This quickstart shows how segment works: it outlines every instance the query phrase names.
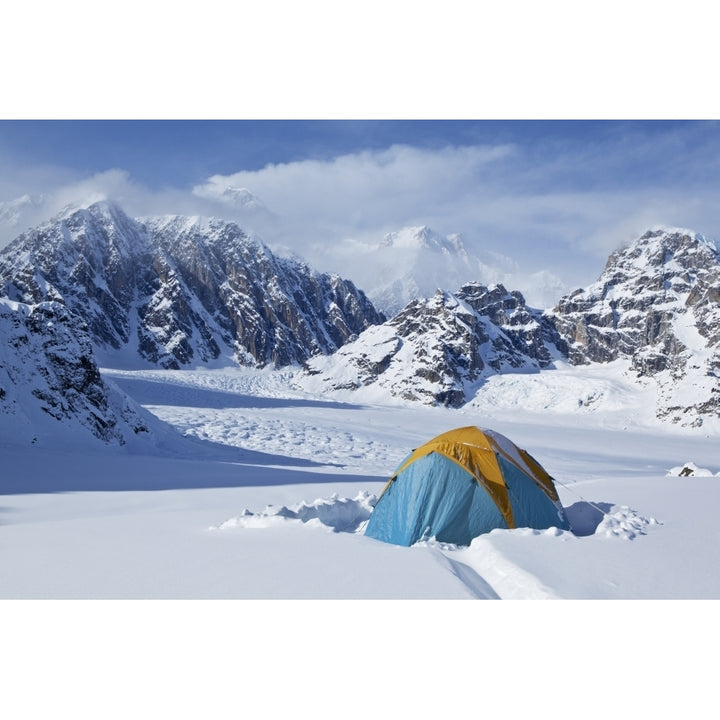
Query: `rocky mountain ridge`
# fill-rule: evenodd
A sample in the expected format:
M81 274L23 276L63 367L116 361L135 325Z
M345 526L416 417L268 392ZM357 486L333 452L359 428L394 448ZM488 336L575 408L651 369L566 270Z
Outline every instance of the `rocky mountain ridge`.
M567 351L563 340L540 312L527 306L521 293L508 291L501 285L489 287L476 283L468 283L455 293L438 290L433 297L414 300L393 318L382 325L371 328L330 357L315 357L306 363L306 372L313 380L303 384L314 389L353 389L374 384L393 397L458 408L467 401L478 384L489 375L504 372L539 372Z
M318 273L300 262L275 257L259 240L247 236L236 224L218 220L171 216L156 218L131 219L114 203L100 202L87 208L71 211L23 234L0 253L0 295L28 305L54 299L85 319L94 345L103 352L129 351L155 366L175 368L229 358L243 365L280 367L303 362L316 353L330 353L371 324L385 320L355 285L337 276Z
M632 370L640 380L653 379L658 383L658 415L670 417L678 422L696 422L703 413L720 414L720 256L714 244L694 232L682 229L654 229L647 232L630 245L611 254L598 281L561 299L550 315L557 332L567 341L569 362L577 365L592 362L606 363L621 358L630 359Z
M394 396L457 408L470 401L479 384L493 373L525 373L551 369L555 360L576 366L625 360L639 384L654 383L657 389L656 416L687 425L700 425L704 415L720 415L720 261L716 247L700 235L675 228L650 230L633 243L612 253L597 283L563 297L553 309L543 312L527 307L521 294L507 291L501 284L490 287L471 282L452 295L440 290L433 298L413 301L385 324L370 329L329 358L314 358L307 363L308 388L344 389L375 386Z
M498 284L464 283L455 293L442 289L427 297L415 297L387 321L357 287L337 276L319 273L297 259L278 258L261 242L227 221L176 216L131 219L115 204L104 202L68 212L22 235L0 253L0 295L3 299L5 354L0 365L0 399L6 412L18 407L11 386L20 381L33 388L33 402L44 402L43 412L60 420L75 412L98 438L113 440L118 423L140 429L141 424L112 409L98 373L96 357L142 359L149 367L180 368L199 363L232 362L253 367L305 366L297 382L313 392L372 388L381 396L458 408L471 401L480 386L494 375L550 372L559 363L577 366L624 361L638 384L656 387L656 416L685 425L700 425L706 415L720 416L720 259L716 246L699 235L682 229L653 229L611 255L597 282L564 296L551 311L529 308L522 294ZM387 236L388 245L407 243L442 248L431 232ZM40 385L17 368L34 366ZM45 327L50 345L41 344L40 334ZM79 345L69 345L69 335L77 336ZM32 352L45 360L32 365ZM63 342L53 340L63 327ZM23 336L37 338L26 346Z

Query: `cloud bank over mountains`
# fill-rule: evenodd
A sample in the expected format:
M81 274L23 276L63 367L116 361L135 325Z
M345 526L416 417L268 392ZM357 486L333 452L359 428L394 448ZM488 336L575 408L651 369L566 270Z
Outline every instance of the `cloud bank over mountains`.
M383 149L268 164L260 169L210 175L190 186L175 186L170 176L165 184L151 187L135 180L128 169L113 168L97 173L28 164L18 167L17 183L10 164L0 180L0 246L70 204L86 205L103 198L117 201L133 216L176 214L214 216L238 222L249 232L257 234L276 252L298 255L323 271L333 271L360 282L375 249L387 234L409 227L428 227L446 238L459 233L467 253L482 258L494 255L502 265L516 264L512 274L521 283L548 273L556 285L593 281L599 259L648 228L659 225L693 227L712 238L720 227L720 211L715 200L718 169L706 160L719 141L713 138L711 122L648 135L629 132L606 133L595 142L558 138L524 143L520 140L463 146L421 147L399 144Z

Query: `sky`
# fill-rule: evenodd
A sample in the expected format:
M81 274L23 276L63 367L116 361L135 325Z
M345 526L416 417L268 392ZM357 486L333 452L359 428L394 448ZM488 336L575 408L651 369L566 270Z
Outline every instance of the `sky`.
M720 125L714 120L641 121L585 120L109 120L0 120L0 245L4 245L28 227L51 217L69 203L85 203L105 197L116 201L132 216L173 213L222 217L236 221L280 252L298 254L319 269L348 274L360 251L379 243L386 234L404 227L426 225L442 235L459 233L467 249L475 254L498 253L513 260L525 274L548 271L571 287L583 286L597 278L610 251L657 225L689 228L714 240L720 236L720 207L715 200L720 183Z
M49 218L69 204L112 198L133 216L173 213L209 215L237 221L279 252L298 254L319 269L350 276L387 233L424 224L441 235L459 234L469 252L516 264L518 282L544 271L570 289L595 281L611 251L656 225L690 228L714 240L720 237L720 213L716 199L720 176L720 126L712 86L714 25L704 22L700 4L689 0L682 15L659 8L652 13L610 1L592 18L593 34L573 3L517 4L483 12L482 23L467 17L465 4L449 0L443 11L421 2L409 14L386 3L365 2L361 12L339 14L334 5L315 0L303 7L278 2L243 10L243 23L228 22L211 1L205 14L178 9L169 25L166 14L132 2L114 21L112 33L75 22L86 14L84 3L74 0L60 12L50 8L43 26L33 22L33 8L12 9L13 28L0 51L6 74L0 121L0 248L27 228ZM143 12L144 23L134 23L132 9ZM82 31L84 43L67 42Z

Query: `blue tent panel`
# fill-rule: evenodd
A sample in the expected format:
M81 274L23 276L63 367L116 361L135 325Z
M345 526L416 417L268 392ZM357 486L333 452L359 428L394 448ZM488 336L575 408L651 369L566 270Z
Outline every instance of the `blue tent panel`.
M561 529L570 529L565 515L537 485L534 481L513 464L497 454L498 461L504 477L513 513L514 527L528 527L538 529L557 527Z
M472 475L451 460L437 453L432 453L416 460L398 475L384 492L373 511L365 531L366 535L385 542L407 546L411 545L424 537L435 537L438 541L464 545L469 545L473 537L496 528L506 528L507 525L492 499Z

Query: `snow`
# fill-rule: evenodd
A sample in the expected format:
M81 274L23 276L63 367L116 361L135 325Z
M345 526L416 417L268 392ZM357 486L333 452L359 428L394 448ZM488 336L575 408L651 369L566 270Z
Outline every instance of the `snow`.
M385 673L393 677L393 701L403 713L458 712L473 702L502 704L511 693L515 713L536 712L538 697L558 698L587 718L663 704L664 708L701 713L700 695L686 692L709 681L708 671L689 661L675 678L683 700L659 683L677 643L693 654L713 645L717 625L702 604L686 611L687 601L720 599L716 549L720 543L717 427L683 428L658 421L616 363L603 368L565 368L542 374L491 377L472 404L460 410L366 400L361 394L314 395L296 386L293 369L102 370L104 378L157 418L151 437L113 448L78 432L40 435L34 444L20 443L3 431L0 510L0 596L8 602L2 627L13 661L1 664L23 717L35 717L41 699L31 693L26 675L57 677L58 667L82 668L84 692L74 716L93 716L117 691L108 678L114 676L148 694L142 715L166 716L172 706L181 717L246 710L259 713L295 712L313 698L313 714L358 717L387 702L378 690ZM411 449L442 431L469 424L492 428L527 450L552 474L574 530L496 530L460 548L430 540L402 549L363 536L364 524L389 475ZM628 604L516 603L516 600L683 600L681 605ZM125 695L103 717L138 715ZM518 676L531 676L528 698L514 686ZM69 678L49 696L68 700ZM498 697L482 699L488 673ZM489 611L472 600L503 599ZM76 601L37 604L40 599ZM164 422L176 431L160 432Z
M181 371L104 369L103 377L177 432L160 434L113 449L89 438L70 449L42 434L31 447L6 442L3 451L3 533L15 552L2 558L2 598L222 597L227 598L383 598L478 597L477 586L493 588L479 596L506 597L480 570L469 584L435 561L428 565L428 551L482 570L486 551L500 552L518 577L537 577L550 596L582 598L720 598L720 575L688 572L687 552L703 564L720 535L713 527L715 498L720 496L717 432L664 425L642 410L642 394L633 398L617 364L592 370L572 368L536 375L497 376L462 410L400 405L361 404L315 396L295 388L292 373L231 368ZM496 430L531 452L555 478L562 503L575 518L575 532L497 531L462 549L427 545L401 550L364 537L362 531L374 501L401 460L417 445L443 431L470 423ZM648 582L622 544L609 547L607 541L620 538L641 546L643 562L661 562L666 571ZM605 585L606 575L622 572L625 582ZM566 546L577 548L569 565ZM510 596L522 596L522 581ZM336 577L326 569L345 568ZM316 574L319 561L327 571ZM527 596L536 596L531 582Z

